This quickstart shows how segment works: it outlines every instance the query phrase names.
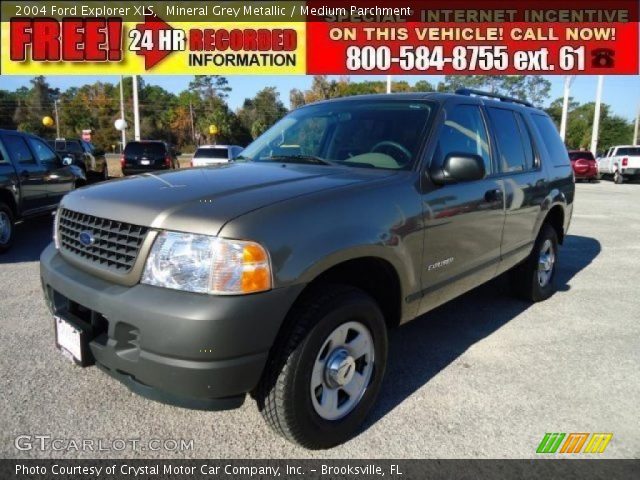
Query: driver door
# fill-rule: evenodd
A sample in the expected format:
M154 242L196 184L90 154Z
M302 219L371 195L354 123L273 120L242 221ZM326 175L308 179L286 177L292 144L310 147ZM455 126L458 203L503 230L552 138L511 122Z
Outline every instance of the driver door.
M28 141L33 152L39 163L45 167L46 171L44 178L44 182L47 195L47 205L52 206L57 205L65 194L72 190L74 186L75 178L69 167L64 166L56 153L43 141L34 137L29 137Z
M423 313L485 282L495 275L500 258L501 237L505 218L503 184L495 175L490 137L482 108L478 105L454 103L446 108L438 133L436 145L430 163L440 166L449 153L480 155L484 160L486 173L485 178L480 180L437 186L430 181L426 171L423 177L423 204L425 229L424 242L424 256L421 280L423 296L419 310Z

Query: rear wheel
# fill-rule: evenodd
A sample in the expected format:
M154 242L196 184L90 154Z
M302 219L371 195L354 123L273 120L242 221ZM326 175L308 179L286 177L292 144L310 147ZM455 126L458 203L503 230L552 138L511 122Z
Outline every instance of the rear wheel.
M615 183L618 184L622 184L624 180L623 175L618 171L616 171L613 178Z
M518 295L525 300L536 302L548 299L555 291L554 283L558 256L558 238L557 233L551 225L545 223L542 228L528 258L521 264L512 270L513 284Z
M0 253L6 252L12 245L14 237L14 219L12 210L4 203L0 203Z
M373 405L379 392L387 359L387 333L383 316L377 304L368 294L351 287L330 285L322 288L322 293L308 294L290 312L288 323L274 347L256 395L258 406L264 418L273 430L287 439L307 448L329 448L344 442L354 435Z

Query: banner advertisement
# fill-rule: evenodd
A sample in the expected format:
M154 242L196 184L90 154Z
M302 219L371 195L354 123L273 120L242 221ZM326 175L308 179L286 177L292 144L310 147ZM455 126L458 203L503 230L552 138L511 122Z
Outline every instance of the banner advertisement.
M638 27L638 3L633 0L614 0L609 2L564 0L536 0L523 4L506 5L502 1L489 0L481 3L461 0L442 1L368 2L312 1L306 2L138 2L134 4L113 1L95 2L43 1L38 3L2 2L2 53L0 66L3 74L202 74L214 71L221 74L263 75L284 74L550 74L637 74L639 70Z

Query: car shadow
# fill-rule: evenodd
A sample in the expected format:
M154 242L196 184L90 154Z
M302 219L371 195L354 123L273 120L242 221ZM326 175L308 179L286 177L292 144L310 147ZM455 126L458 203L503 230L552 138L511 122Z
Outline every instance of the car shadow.
M14 243L10 250L0 256L0 264L15 263L38 261L41 253L52 240L53 219L52 215L48 214L27 220L15 226L14 236Z
M529 308L531 304L512 297L507 274L505 274L485 284L403 326L390 331L388 364L379 399L362 430L367 429L390 412L476 343L492 334L515 317ZM595 238L569 235L565 240L556 274L556 284L560 292L570 290L569 281L589 265L600 253L601 245Z

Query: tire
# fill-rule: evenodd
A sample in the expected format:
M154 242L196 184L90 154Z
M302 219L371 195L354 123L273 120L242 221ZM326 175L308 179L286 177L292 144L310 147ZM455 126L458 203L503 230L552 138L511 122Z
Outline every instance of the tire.
M15 233L15 221L13 212L9 206L4 203L0 203L0 254L9 250L13 244Z
M272 350L260 383L255 394L259 409L266 422L274 431L288 440L309 449L329 448L345 442L355 434L374 404L379 393L387 361L387 330L383 315L377 303L368 295L359 289L338 285L328 285L307 294L297 302L289 314ZM350 355L358 345L366 345L368 353L357 358L340 356L346 349ZM330 402L325 399L325 391L327 399L335 399L338 409L329 408ZM345 336L345 342L340 348L340 342L332 340ZM332 379L337 382L331 387L326 386ZM329 363L337 368L329 370ZM354 390L350 396L345 390ZM318 377L322 379L317 386Z
M622 184L624 180L623 176L620 172L616 171L614 174L613 179L616 184Z
M542 227L529 256L524 262L512 270L512 280L517 296L527 301L534 302L539 302L548 299L555 291L555 276L557 268L558 250L558 236L556 230L546 222ZM552 254L552 258L546 257L545 267L542 266L542 254L550 247ZM543 269L545 274L542 280L540 270ZM550 259L550 270L546 270L549 266Z
M102 181L107 181L110 179L108 167L107 163L105 163L102 173Z

